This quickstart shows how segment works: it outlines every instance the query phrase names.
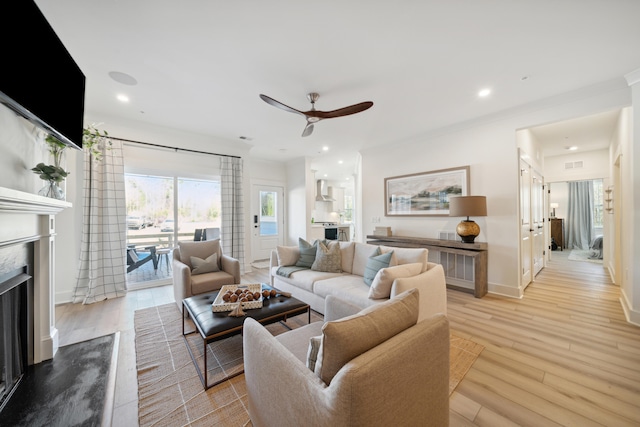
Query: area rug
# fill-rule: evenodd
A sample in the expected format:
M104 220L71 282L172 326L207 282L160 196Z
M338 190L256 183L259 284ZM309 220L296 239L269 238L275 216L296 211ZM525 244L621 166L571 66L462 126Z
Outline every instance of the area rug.
M100 426L105 422L110 424L111 405L106 419L105 402L112 404L113 384L109 384L110 378L115 378L115 366L114 355L117 351L117 334L112 334L87 341L60 347L53 359L30 366L22 381L5 407L0 418L0 425L15 426Z
M138 377L139 426L205 425L240 426L250 425L246 404L246 395L244 374L204 391L182 336L182 316L175 303L135 311L134 317L136 358ZM208 381L212 383L243 368L242 353L242 337L239 335L212 343L208 347ZM450 395L468 371L484 347L461 337L451 335ZM201 370L203 366L202 358L203 346L199 334L193 334L188 337L190 348L195 352ZM288 320L287 324L294 328L307 324L307 318L304 314ZM274 336L286 331L285 327L277 323L266 327ZM187 331L193 330L193 326L188 322ZM315 315L312 320L320 320L321 316Z
M583 250L573 249L569 255L568 259L574 261L583 261L595 263L601 263L604 261L596 257L596 251L592 250Z

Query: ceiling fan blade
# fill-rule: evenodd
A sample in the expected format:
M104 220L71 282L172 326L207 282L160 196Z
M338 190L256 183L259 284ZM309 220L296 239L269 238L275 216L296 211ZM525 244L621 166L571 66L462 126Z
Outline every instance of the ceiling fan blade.
M314 128L314 124L309 122L308 122L301 136L304 137L308 136L312 134Z
M329 111L317 111L313 110L303 113L308 117L316 117L322 119L334 118L339 117L355 114L367 110L373 106L373 102L368 101L335 110Z
M303 112L288 106L274 99L262 94L259 94L260 98L267 103L271 105L286 111L298 114L305 115L305 113Z

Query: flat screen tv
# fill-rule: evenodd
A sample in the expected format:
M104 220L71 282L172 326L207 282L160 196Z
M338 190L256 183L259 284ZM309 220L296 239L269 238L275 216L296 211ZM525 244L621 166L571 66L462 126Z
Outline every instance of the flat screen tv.
M82 139L85 91L85 77L82 72L35 3L31 0L0 1L0 57L2 61L0 68L0 101L9 108L68 145L77 148L82 148Z

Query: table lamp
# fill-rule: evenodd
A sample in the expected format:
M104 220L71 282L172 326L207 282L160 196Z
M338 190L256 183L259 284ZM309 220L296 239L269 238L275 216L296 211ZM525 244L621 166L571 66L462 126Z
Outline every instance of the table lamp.
M556 216L556 211L555 211L559 206L559 204L557 203L550 203L550 207L553 209L551 215L552 218L555 218Z
M468 219L461 221L457 226L456 231L464 243L474 243L474 239L480 234L480 228L477 223L469 219L470 216L487 216L486 200L486 196L454 196L449 198L449 216L466 216Z

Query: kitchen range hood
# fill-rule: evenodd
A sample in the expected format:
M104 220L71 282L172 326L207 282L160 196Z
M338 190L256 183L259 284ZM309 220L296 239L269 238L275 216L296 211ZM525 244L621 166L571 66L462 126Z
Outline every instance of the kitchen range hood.
M326 184L326 181L324 180L317 180L317 190L316 201L328 201L332 202L336 200L330 195L329 188Z

